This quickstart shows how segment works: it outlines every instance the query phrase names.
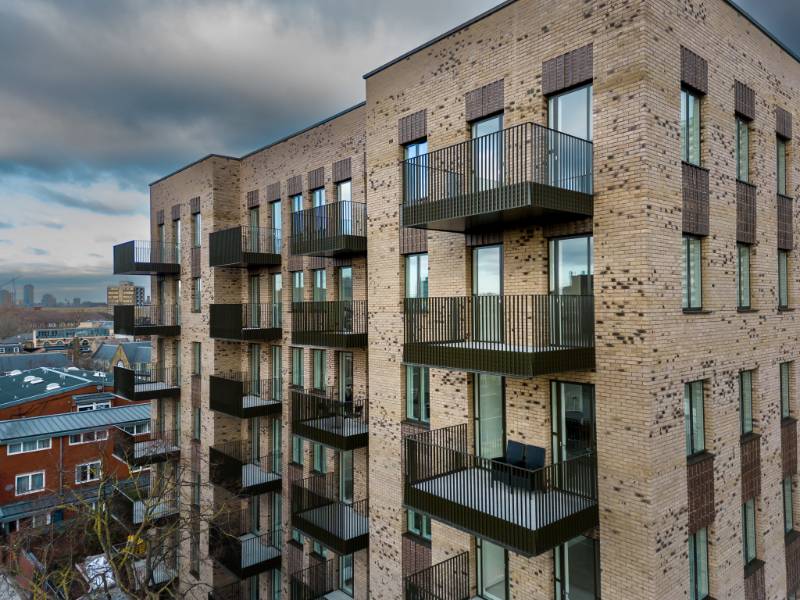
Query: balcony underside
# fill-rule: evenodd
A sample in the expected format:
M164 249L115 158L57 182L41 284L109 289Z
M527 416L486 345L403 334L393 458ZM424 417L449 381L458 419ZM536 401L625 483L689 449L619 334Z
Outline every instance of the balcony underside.
M367 343L367 333L359 333L327 332L311 331L292 331L292 344L307 345L335 348L357 348L366 347Z
M132 327L127 327L123 326L117 327L115 322L115 334L139 336L149 336L154 335L168 337L180 336L180 325L135 325Z
M255 268L273 266L277 266L281 264L281 254L262 252L246 252L242 251L231 255L222 255L215 257L212 263L212 255L209 256L209 266L214 267L247 268Z
M468 468L404 487L406 506L462 531L494 542L523 556L535 556L551 549L596 526L599 518L597 503L593 500L562 490L541 491L522 489L494 479L491 472L483 469ZM490 490L494 496L499 493L508 499L492 508L484 501ZM534 508L538 505L549 507L548 518L537 523L534 516L541 513Z
M168 461L178 457L180 454L180 448L174 441L163 439L155 439L137 442L134 442L127 458L129 463L136 466L140 466Z
M512 377L531 377L567 371L593 369L595 365L595 348L566 348L557 346L537 347L513 345L501 342L485 342L455 341L447 343L405 343L403 351L403 361L408 364L464 371L495 374Z
M234 494L245 496L262 494L281 490L282 480L281 475L268 468L266 463L243 462L212 447L209 450L209 459L211 464L210 473L211 482L222 487Z
M337 449L346 451L368 446L368 426L363 419L340 416L329 416L314 419L293 422L293 433L299 436Z
M138 500L133 502L133 511L132 515L134 524L142 524L146 516L149 522L155 522L163 520L178 514L178 507L176 503L172 501L158 501L154 502L149 500Z
M366 253L367 249L367 244L366 237L354 235L334 235L330 236L307 240L301 238L293 239L291 246L292 254L299 255L317 256L326 257L337 257L349 256Z
M179 396L181 391L180 387L167 382L156 382L135 384L133 391L133 400L145 400Z
M239 330L224 333L215 328L211 331L210 338L235 341L261 341L266 342L282 340L282 327L271 327L269 328L243 328Z
M338 554L343 555L351 554L368 547L369 537L369 521L367 516L360 514L350 505L341 502L337 502L292 515L292 525L314 539L318 541Z
M114 270L115 275L180 275L180 264L176 263L148 262L126 262L120 263L115 261Z
M224 540L220 543L210 547L210 551L216 560L241 580L281 567L281 552L278 548L260 540L257 534L246 534L241 536L236 540Z
M213 393L210 397L210 408L215 411L224 413L233 416L244 419L261 416L268 416L281 413L282 405L280 401L257 395L242 395L232 398L230 402L225 398L216 398Z
M402 223L407 227L464 233L474 233L521 226L534 222L542 224L564 222L593 216L593 195L540 183L524 182L497 187L487 190L462 194L434 201L422 200L402 206Z

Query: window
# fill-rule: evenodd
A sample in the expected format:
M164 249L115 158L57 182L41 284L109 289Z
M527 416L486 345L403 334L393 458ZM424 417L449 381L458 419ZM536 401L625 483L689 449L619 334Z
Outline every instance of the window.
M125 426L122 429L127 433L133 435L142 435L150 432L150 422L143 422Z
M406 366L406 418L410 420L419 421L428 423L430 418L429 374L429 369L426 367Z
M36 492L44 490L45 484L45 475L44 471L39 471L39 472L17 475L15 479L15 494L18 496Z
M270 211L272 222L272 251L279 254L281 250L282 234L282 204L280 200L270 203Z
M201 375L202 369L202 349L201 342L192 342L192 374L197 376Z
M791 411L790 404L790 373L792 362L784 362L779 365L780 377L780 394L781 416L784 419L790 417Z
M201 312L202 286L201 277L194 277L192 280L192 312L197 313Z
M739 375L740 399L740 411L741 435L752 433L753 429L752 383L752 371L741 371Z
M324 206L326 202L325 193L325 188L321 187L311 191L312 203L313 208Z
M336 188L337 192L337 200L340 202L352 202L352 185L351 180L347 180L341 182L337 184Z
M51 513L39 513L41 514L36 514L31 517L31 525L33 528L42 527L51 523Z
M298 194L291 196L291 200L292 212L299 212L303 210L303 198L302 194Z
M755 509L755 499L750 499L742 505L742 530L743 554L744 564L746 565L753 561L756 557Z
M327 549L318 542L314 541L312 545L312 552L322 557L323 558L327 558Z
M304 273L301 271L292 272L292 302L304 302Z
M687 310L697 310L702 308L702 282L701 259L701 239L693 236L683 235L683 257L682 274L683 296L683 308Z
M790 476L783 479L783 495L784 517L784 532L789 534L793 529L793 494L792 477Z
M324 445L317 443L312 444L313 462L313 470L320 473L327 473L327 453Z
M202 235L202 221L201 214L198 212L192 215L193 223L193 246L197 248L201 247Z
M303 350L302 348L292 347L291 350L292 365L291 374L291 385L297 388L302 388L304 384L304 365Z
M78 434L69 435L69 444L73 445L96 442L108 439L108 430L102 430L98 431L85 432Z
M788 308L789 304L789 292L788 269L789 252L786 250L778 250L778 300L779 308Z
M744 182L749 182L749 153L750 149L749 144L749 123L741 118L736 117L736 175L738 180Z
M407 525L408 531L429 541L431 540L431 524L429 516L419 513L410 509L407 512Z
M684 408L686 435L686 448L687 456L691 456L705 451L704 428L704 396L703 381L697 381L685 384L684 395Z
M77 465L75 471L75 483L85 483L99 480L101 475L101 461L93 461L93 462Z
M292 541L293 541L299 544L304 544L304 537L302 533L298 530L293 528L292 531Z
M404 166L405 171L404 176L404 189L405 203L412 203L427 197L428 193L428 170L427 166L428 160L428 144L426 140L418 140L418 141L404 145L404 157L405 161Z
M741 309L748 309L751 307L750 278L750 255L751 247L747 244L737 243L736 283L737 287L737 306Z
M682 153L681 157L683 161L698 166L700 165L700 99L697 95L686 89L681 89L681 119L680 123L681 131Z
M276 569L272 571L271 584L271 595L270 600L281 600L281 569Z
M778 137L777 142L777 194L786 195L788 186L787 181L787 144L785 139Z
M201 419L201 407L197 406L193 408L193 440L198 441L200 440L202 428Z
M312 380L313 388L317 390L325 390L327 381L326 372L326 350L312 350Z
M708 552L708 539L707 529L703 528L694 533L689 535L690 590L690 600L705 600L709 595Z
M424 254L414 254L406 256L405 263L405 296L408 298L428 298L428 254Z
M303 465L304 463L303 438L293 434L292 439L292 462L299 465Z
M312 271L313 279L313 301L318 302L326 301L327 297L327 288L326 273L325 269L317 269Z
M96 410L110 408L111 406L110 401L96 401L92 402L88 402L82 403L77 406L77 411L80 412Z
M37 451L50 449L52 444L51 438L41 438L37 439L16 443L7 444L7 455L12 455L16 454L33 452Z

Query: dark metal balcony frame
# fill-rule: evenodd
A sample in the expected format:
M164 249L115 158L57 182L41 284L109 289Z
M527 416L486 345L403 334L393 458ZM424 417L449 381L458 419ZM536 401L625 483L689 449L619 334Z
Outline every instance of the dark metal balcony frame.
M155 494L151 496L152 486L156 484L151 481L149 476L145 476L118 483L114 488L112 499L112 513L117 520L128 526L149 525L159 525L175 519L179 516L179 497L177 488L161 490L156 490ZM155 498L158 502L151 502Z
M403 186L402 224L409 227L466 233L501 229L535 221L539 223L559 222L590 217L593 213L593 142L532 123L523 123L500 131L436 150L400 163Z
M291 213L292 233L290 243L291 254L328 257L364 254L367 250L366 227L366 204L349 201L339 201Z
M566 371L593 369L595 365L593 296L563 295L505 295L426 298L407 298L404 302L404 335L403 361L408 364L473 372L491 373L512 377L530 377Z
M155 364L151 364L145 368L140 368L135 371L126 367L114 366L114 393L131 401L136 401L180 396L181 391L180 380L180 375L176 367L163 367Z
M113 271L115 275L176 275L180 274L180 254L178 245L163 242L144 240L137 240L115 245L113 249Z
M209 465L210 481L214 484L219 486L238 496L252 496L281 490L282 482L280 468L280 455L275 456L271 454L255 457L249 441L232 441L209 447Z
M366 300L341 300L343 301L292 302L292 344L337 348L359 348L367 346L367 325L368 317Z
M209 267L234 267L245 268L281 265L281 232L272 228L264 228L244 226L239 226L227 229L213 232L209 234Z
M339 559L334 558L326 561L292 573L290 579L290 600L317 600L338 589L340 584Z
M326 390L302 389L294 388L290 389L292 401L292 431L295 435L344 451L368 446L368 401L364 398L345 400L339 400L336 387L330 387Z
M292 483L291 498L291 525L340 555L348 555L368 547L369 539L368 498L350 503L341 501L339 494L339 480L335 472L322 475L314 475Z
M180 432L175 430L167 430L163 431L153 430L144 434L134 435L120 428L115 428L114 433L114 439L113 454L129 465L137 467L174 460L180 456Z
M211 338L238 341L260 341L267 342L280 340L282 336L282 319L281 312L282 308L280 303L269 303L255 304L244 303L240 304L210 304L210 313L209 330Z
M249 512L245 510L240 513L230 512L219 515L209 527L209 553L216 561L241 580L251 577L270 570L280 568L281 564L281 549L283 545L283 531L279 528L264 532L254 530L250 523Z
M117 305L113 306L114 314L114 330L115 334L142 336L156 335L163 336L180 336L180 314L178 304L164 306L160 305Z
M470 588L470 576L469 553L464 552L405 577L403 583L404 600L467 600L471 599Z
M281 379L272 379L250 380L247 373L223 373L209 376L209 409L243 419L281 414L283 389Z
M466 424L411 435L403 440L404 490L404 506L472 535L486 539L524 556L539 555L597 526L598 517L596 456L593 452L539 469L531 470L476 456L469 451Z

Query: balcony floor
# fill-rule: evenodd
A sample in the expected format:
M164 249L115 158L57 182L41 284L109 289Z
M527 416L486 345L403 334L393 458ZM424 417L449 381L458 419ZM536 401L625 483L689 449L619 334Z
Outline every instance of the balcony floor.
M133 510L133 517L134 523L141 523L144 518L145 514L149 509L149 518L153 520L167 516L177 512L177 507L174 502L164 501L148 504L143 500L134 501Z
M279 401L273 400L256 395L251 395L242 396L242 405L244 409L254 408L266 406L273 406L281 404Z
M242 483L243 487L249 487L266 484L272 482L280 480L281 476L277 474L264 470L261 465L251 464L242 465Z
M363 420L354 418L332 416L315 419L305 420L302 422L304 426L322 430L339 436L346 437L368 434L369 427Z
M180 451L179 446L161 439L138 442L134 443L133 459L142 459Z
M340 502L333 505L328 505L300 513L301 518L310 524L321 529L342 540L351 540L368 534L369 528L369 521L367 516L356 513L352 506Z
M259 539L256 534L249 533L239 537L242 547L242 569L244 569L279 557L281 553L279 549L273 546L265 544L259 541L252 541Z

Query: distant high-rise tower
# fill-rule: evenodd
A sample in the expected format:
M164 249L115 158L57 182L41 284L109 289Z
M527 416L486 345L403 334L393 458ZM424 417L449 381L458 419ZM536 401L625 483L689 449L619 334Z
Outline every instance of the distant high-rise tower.
M0 290L0 306L7 307L13 305L13 297L12 293L7 290Z
M23 289L23 305L27 307L33 306L34 302L34 286L31 284L26 284Z
M49 307L55 307L57 304L56 298L51 294L43 294L41 302L42 306Z

